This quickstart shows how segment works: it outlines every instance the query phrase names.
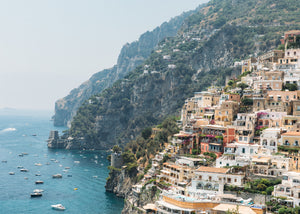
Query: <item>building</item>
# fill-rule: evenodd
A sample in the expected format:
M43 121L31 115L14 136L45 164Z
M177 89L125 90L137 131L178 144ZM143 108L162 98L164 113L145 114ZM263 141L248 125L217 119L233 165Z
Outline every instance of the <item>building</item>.
M296 147L300 148L300 143L299 145L300 139L300 132L286 132L288 133L283 133L281 136L281 144L286 147Z
M222 168L206 167L202 166L195 170L194 172L194 176L191 183L191 186L188 187L188 194L193 197L198 198L207 198L207 195L216 194L220 193L219 194L223 193L223 185L225 184L237 186L243 186L244 182L244 177L246 176L242 173L243 174L235 174L231 173L231 169L227 168Z
M275 186L274 187L273 195L276 197L284 197L292 200L293 207L300 206L300 185L299 187L300 181L300 173L296 172L286 172L285 174L284 172L282 179L282 183Z
M222 102L221 106L215 109L215 122L217 125L228 126L226 125L231 125L232 120L233 121L237 114L239 109L239 103L234 101L224 101L226 102Z
M260 136L260 145L265 149L267 154L270 155L274 153L277 153L278 150L277 147L280 141L281 137L281 129L277 128L268 128L264 130L263 130L261 135Z

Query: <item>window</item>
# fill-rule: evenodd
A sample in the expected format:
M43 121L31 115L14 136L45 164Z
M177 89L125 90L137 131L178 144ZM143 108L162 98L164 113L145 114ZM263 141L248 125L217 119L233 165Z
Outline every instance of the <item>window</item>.
M253 152L253 149L250 149L250 154L254 153Z
M245 148L242 148L242 153L245 153Z
M298 140L295 140L294 145L295 146L299 146Z

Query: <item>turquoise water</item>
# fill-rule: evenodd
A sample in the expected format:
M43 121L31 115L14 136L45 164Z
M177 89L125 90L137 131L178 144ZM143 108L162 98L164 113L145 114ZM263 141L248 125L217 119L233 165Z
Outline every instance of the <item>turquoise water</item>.
M48 138L50 130L57 130L62 131L66 128L54 128L50 120L51 112L28 112L10 111L4 113L0 111L0 213L8 213L12 214L27 213L54 213L59 212L51 209L51 205L61 203L66 207L65 213L85 213L114 214L121 213L123 206L123 199L118 198L110 193L106 193L104 187L108 173L107 167L109 163L106 159L107 154L105 151L95 152L88 152L57 150L48 150L46 141ZM44 189L43 196L39 198L31 198L30 193L35 189ZM58 173L63 175L63 179L53 179L52 175ZM29 170L28 172L20 172L19 165ZM42 180L45 184L37 185L34 183L38 180ZM28 155L18 156L22 153L28 153ZM35 166L36 162L42 164L41 166ZM9 172L15 172L15 175L9 175ZM4 159L8 163L2 162ZM65 169L65 167L70 167L70 169ZM42 176L35 176L39 174Z

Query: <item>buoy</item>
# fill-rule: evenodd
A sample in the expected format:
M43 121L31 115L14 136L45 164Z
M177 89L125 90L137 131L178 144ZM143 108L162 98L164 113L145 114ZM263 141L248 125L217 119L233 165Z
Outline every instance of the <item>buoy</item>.
M78 190L78 188L74 188L74 190Z

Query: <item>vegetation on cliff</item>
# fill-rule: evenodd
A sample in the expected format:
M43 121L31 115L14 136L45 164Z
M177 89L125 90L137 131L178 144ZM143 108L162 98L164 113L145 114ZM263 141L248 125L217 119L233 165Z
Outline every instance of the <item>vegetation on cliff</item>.
M77 88L73 89L70 94L63 98L56 101L55 105L54 126L67 126L71 122L77 111L83 103L93 95L101 93L104 89L109 87L116 81L124 77L129 72L135 69L139 65L141 64L148 58L152 51L162 39L166 37L175 36L182 24L183 20L196 11L189 11L176 17L156 28L152 31L148 31L140 36L139 40L128 44L128 43L124 45L119 55L116 65L111 68L96 73L87 81L83 83Z
M89 144L91 148L108 148L115 144L124 144L137 137L144 128L160 122L168 115L178 115L185 99L192 96L195 91L199 91L211 85L224 85L226 76L237 74L240 69L232 67L234 62L243 59L251 54L256 55L278 46L282 33L287 30L300 28L297 17L299 17L300 1L240 0L213 0L194 14L186 19L182 28L177 36L164 39L145 62L127 75L123 79L116 82L109 88L87 100L78 111L70 130L70 134L75 137L84 137Z

